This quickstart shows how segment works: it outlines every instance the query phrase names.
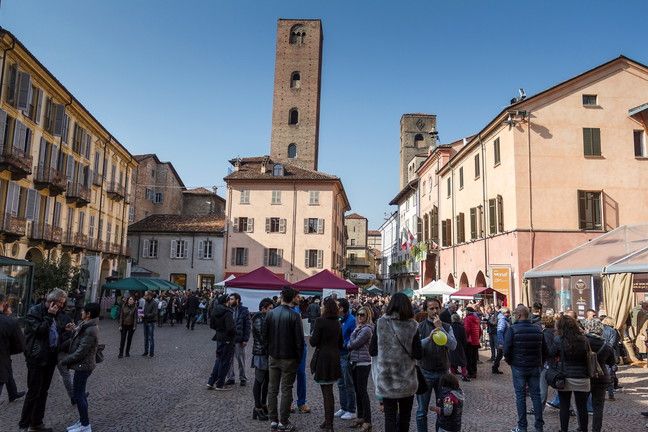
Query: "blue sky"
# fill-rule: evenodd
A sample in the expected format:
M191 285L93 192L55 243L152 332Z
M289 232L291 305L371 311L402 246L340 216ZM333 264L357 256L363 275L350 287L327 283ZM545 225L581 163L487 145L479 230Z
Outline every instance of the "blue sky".
M648 64L645 18L648 14L648 1L546 1L542 2L478 1L260 0L256 1L82 0L1 0L0 25L14 33L133 154L156 152L162 160L172 161L188 187L217 185L223 196L229 157L269 154L276 25L277 18L322 18L324 34L319 169L342 177L353 210L368 217L372 229L381 224L391 198L398 192L399 122L402 113L419 112L436 114L441 142L448 142L474 133L506 105L521 86L530 95L622 54Z

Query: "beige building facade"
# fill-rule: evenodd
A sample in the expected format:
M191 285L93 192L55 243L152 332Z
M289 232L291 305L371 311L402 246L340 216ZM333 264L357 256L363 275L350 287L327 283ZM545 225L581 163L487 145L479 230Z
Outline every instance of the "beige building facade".
M138 162L138 166L134 171L131 188L133 192L129 214L129 222L133 223L155 214L172 214L177 215L182 213L183 205L183 192L187 189L171 162L162 162L156 154L144 154L133 156Z
M439 278L456 287L473 286L492 286L507 295L509 305L521 301L521 285L524 272L570 249L620 225L645 223L648 218L646 207L637 203L648 202L648 156L646 145L648 86L648 67L622 56L529 98L515 100L472 138L434 151L417 173L427 187L420 189L424 241L438 244Z
M98 288L108 276L127 274L126 258L127 222L130 197L130 181L137 162L128 151L39 61L18 39L6 30L0 30L1 73L0 100L0 206L2 213L0 224L0 252L7 256L35 261L47 258L66 260L85 269L83 280L94 299Z

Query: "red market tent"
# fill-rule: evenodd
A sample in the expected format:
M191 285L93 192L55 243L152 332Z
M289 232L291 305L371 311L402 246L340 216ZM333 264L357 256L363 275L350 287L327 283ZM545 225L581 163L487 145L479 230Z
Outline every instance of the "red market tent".
M292 286L289 282L273 273L265 267L259 267L257 269L225 282L225 287L227 294L238 293L241 297L242 303L251 311L258 311L259 302L264 298L270 298L280 295L282 289L287 286Z
M331 290L335 291L340 290L344 290L348 294L357 294L358 290L357 286L337 276L329 270L325 269L318 273L301 281L294 283L293 286L294 287L304 294L309 293L313 293L322 294L324 290Z

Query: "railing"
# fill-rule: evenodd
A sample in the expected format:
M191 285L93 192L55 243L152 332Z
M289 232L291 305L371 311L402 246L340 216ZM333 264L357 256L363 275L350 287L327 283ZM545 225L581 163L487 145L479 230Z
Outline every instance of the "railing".
M23 150L9 145L4 147L0 155L0 165L3 169L7 169L18 176L23 178L32 173L32 167L33 159L31 155L27 153Z
M61 244L69 246L74 246L74 234L71 229L69 229L63 233Z
M24 236L26 233L26 219L12 215L11 213L2 213L1 227L3 232L7 234L18 236Z
M35 240L47 241L51 241L52 233L52 229L51 225L44 223L33 223L31 232L30 237Z
M51 192L55 195L57 195L66 189L67 185L67 180L65 174L55 168L40 163L37 167L36 174L34 178L34 184L42 186L49 187Z
M88 236L81 233L76 233L74 236L74 245L81 248L85 248L87 246Z
M103 183L103 175L96 173L94 173L93 178L93 184L97 186L101 186Z
M66 198L70 201L76 201L77 204L84 205L88 204L90 201L90 189L87 187L79 183L70 183L67 188L66 193Z
M108 186L106 190L108 195L111 196L116 199L124 199L125 197L125 190L124 186L116 182L113 181L108 184Z
M63 231L62 227L59 227L55 226L53 227L52 228L52 237L51 235L52 242L59 243L63 242L62 241L63 235Z

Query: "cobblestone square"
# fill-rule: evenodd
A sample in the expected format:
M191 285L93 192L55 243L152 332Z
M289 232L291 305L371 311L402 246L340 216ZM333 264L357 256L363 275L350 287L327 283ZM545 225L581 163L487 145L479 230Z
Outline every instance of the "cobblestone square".
M143 342L143 328L138 326L133 340L132 357L117 359L119 332L115 322L105 319L100 322L101 342L106 344L106 360L95 369L88 382L91 425L94 432L134 431L141 432L178 431L269 431L269 423L251 420L253 401L251 381L246 387L236 386L235 390L220 393L206 390L205 385L213 364L215 343L211 341L212 331L205 325L197 325L195 331L187 330L183 325L156 327L156 352L154 358L141 357ZM490 364L486 362L487 351L480 351L483 364L479 365L478 379L462 385L466 398L463 425L463 431L508 431L515 426L515 402L509 368L503 364L504 375L494 376L490 373ZM605 401L604 431L627 432L643 430L646 422L638 412L648 410L648 374L646 370L622 367L618 373L624 388L615 401ZM76 408L70 405L59 375L55 373L46 412L45 422L57 431L62 431L78 419ZM312 409L312 414L294 414L291 419L301 431L316 431L323 418L323 408L319 389L308 375L308 403ZM0 431L15 431L23 401L8 403L4 392L0 404ZM22 356L13 356L14 374L20 390L26 390L26 369ZM558 410L547 409L545 417L547 431L558 431ZM375 432L384 430L383 419L376 403L372 405L374 414L373 424ZM348 430L348 422L336 419L336 430ZM414 421L416 406L414 402L411 431L415 430ZM430 415L430 430L433 430L434 413ZM572 417L571 428L576 429L576 419ZM247 376L251 380L254 372L249 369Z

